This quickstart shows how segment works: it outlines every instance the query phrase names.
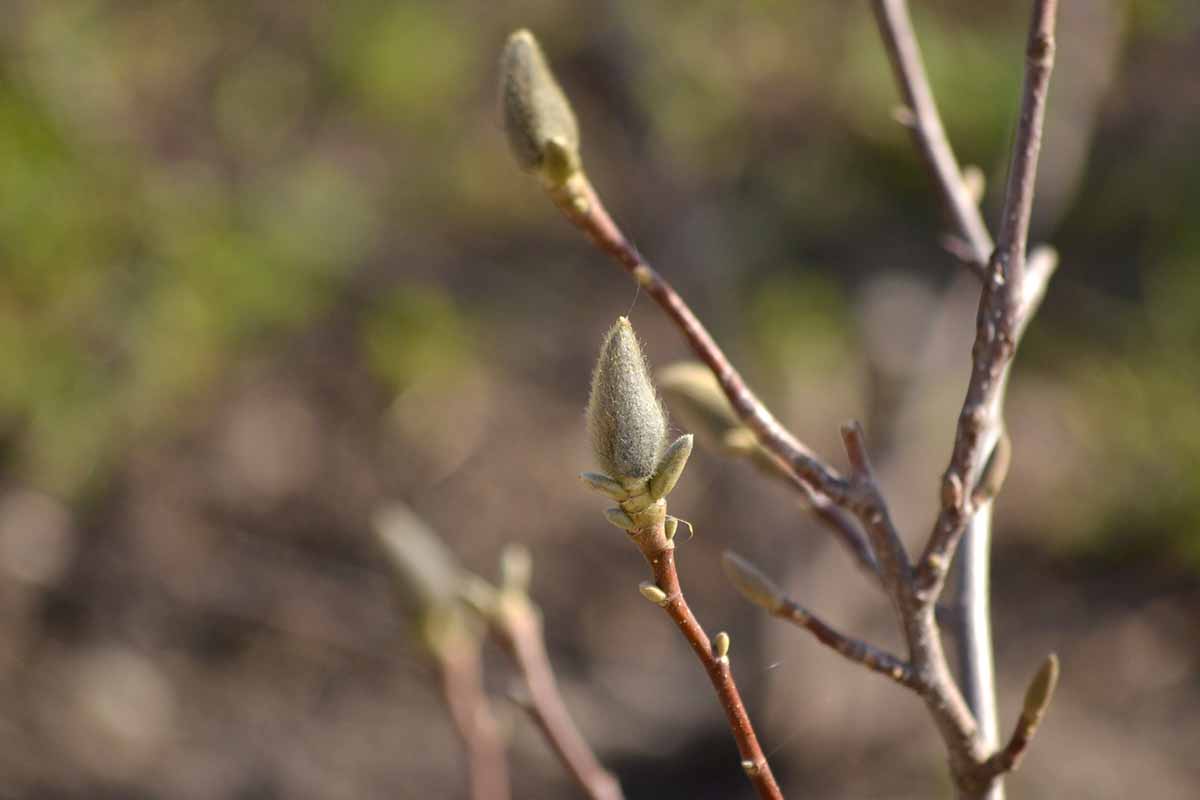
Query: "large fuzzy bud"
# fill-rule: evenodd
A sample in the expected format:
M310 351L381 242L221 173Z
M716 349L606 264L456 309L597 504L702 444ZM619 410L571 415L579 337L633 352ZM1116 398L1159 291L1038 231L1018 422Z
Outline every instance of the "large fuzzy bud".
M578 125L570 104L553 74L537 41L529 31L522 28L509 36L501 58L501 98L505 129L514 155L522 168L539 175L550 187L560 187L580 169Z
M639 344L629 320L622 316L606 335L593 376L587 414L588 427L597 460L608 476L623 482L647 479L652 476L664 451L667 429L667 418L658 398Z

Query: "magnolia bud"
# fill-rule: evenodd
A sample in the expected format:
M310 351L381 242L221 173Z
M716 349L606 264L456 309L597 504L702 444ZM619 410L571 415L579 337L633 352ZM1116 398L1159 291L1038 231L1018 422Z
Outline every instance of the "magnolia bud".
M722 557L722 565L727 576L739 592L747 599L770 612L775 612L781 609L787 601L784 593L775 583L751 563L731 551L726 551Z
M678 438L668 447L649 482L648 489L650 499L657 500L665 497L673 489L682 473L693 447L693 437L690 433Z
M463 574L448 548L426 523L405 507L395 504L378 511L373 518L373 526L401 590L411 607L419 613L433 607L453 602L463 579Z
M729 448L727 440L732 431L744 430L716 378L708 367L698 362L679 362L657 370L656 375L659 385L670 406L672 413L686 428L695 432L706 446L722 449Z
M1040 720L1049 705L1058 681L1059 673L1059 663L1056 654L1051 653L1046 658L1027 688L1023 706L1023 714L1031 720Z
M728 655L731 643L731 639L727 632L721 631L713 639L712 644L714 656L720 661L728 662Z
M580 169L578 126L569 102L555 78L534 36L526 29L515 31L508 39L501 58L501 97L505 128L513 154L522 168L540 175L549 186L560 186Z
M651 381L645 360L629 320L622 316L607 334L593 376L587 414L587 423L597 461L608 475L622 482L649 479L658 465L664 449L667 427L667 419Z
M668 600L668 595L660 588L656 585L648 581L644 581L639 584L639 591L645 599L659 606L665 606Z

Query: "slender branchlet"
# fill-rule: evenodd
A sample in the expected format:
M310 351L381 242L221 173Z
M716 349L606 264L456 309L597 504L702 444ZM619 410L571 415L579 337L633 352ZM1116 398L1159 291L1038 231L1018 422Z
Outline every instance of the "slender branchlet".
M560 187L580 169L578 124L570 104L554 76L536 39L528 30L518 30L509 36L501 58L501 99L505 128L513 154L522 168L538 175L549 188Z
M403 506L392 505L378 512L372 523L399 590L415 620L418 638L439 670L444 700L466 753L472 800L507 800L509 796L508 766L503 740L489 706L482 679L482 628L461 603L463 593L480 581L462 570L440 538L419 518ZM480 590L475 599L483 604L491 601Z
M491 630L512 659L524 683L523 705L567 771L590 800L623 800L621 788L615 777L602 766L574 722L561 695L544 642L542 614L528 594L532 573L532 558L527 548L510 544L504 548L500 561L500 586L492 589L481 579L475 579L472 606L482 613Z
M745 559L730 551L725 551L722 561L726 574L737 590L748 600L774 615L809 631L821 642L850 660L890 678L900 684L920 692L926 690L908 663L884 650L841 633L806 609L793 601L768 577L758 568Z

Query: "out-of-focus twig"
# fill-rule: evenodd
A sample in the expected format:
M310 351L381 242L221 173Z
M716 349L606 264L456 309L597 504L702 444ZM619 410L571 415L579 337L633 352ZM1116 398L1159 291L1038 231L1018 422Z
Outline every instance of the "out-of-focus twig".
M444 700L466 754L471 800L507 800L510 796L508 766L504 742L491 710L483 684L481 628L462 605L460 598L464 575L440 539L423 521L406 508L397 504L381 510L374 518L374 528L384 554L396 578L396 585L412 614L418 640L438 667Z
M524 549L509 547L504 554L501 586L488 603L487 618L498 639L513 660L525 685L527 696L524 706L563 765L590 800L623 800L622 790L616 778L601 765L575 724L562 697L545 647L541 614L527 594L530 558Z
M952 249L980 278L985 277L985 267L993 248L992 241L979 210L978 201L958 164L945 132L928 79L905 0L873 0L872 4L878 26L909 113L905 117L918 149L954 223L955 233Z

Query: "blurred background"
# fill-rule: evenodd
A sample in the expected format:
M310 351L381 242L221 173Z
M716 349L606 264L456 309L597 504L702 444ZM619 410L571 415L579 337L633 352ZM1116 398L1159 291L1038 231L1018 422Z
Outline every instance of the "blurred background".
M368 525L379 505L401 500L436 529L467 568L493 579L502 545L519 541L534 553L533 588L568 705L631 799L749 797L721 712L691 654L635 589L646 567L574 476L592 465L581 416L593 357L605 328L628 312L656 367L689 356L681 338L633 283L580 237L511 161L496 117L495 62L507 32L526 25L540 37L582 121L584 163L614 215L694 308L780 419L838 465L837 424L862 418L909 547L925 541L966 380L977 287L937 244L945 222L907 133L891 117L898 97L866 3L273 1L7 0L0 48L0 796L16 798L465 798L462 751ZM1188 0L1064 1L1033 235L1060 248L1063 263L1018 358L1007 411L1016 459L999 505L993 581L1001 727L1010 731L1025 683L1048 650L1062 657L1061 689L1010 797L1186 798L1200 793L1200 638L1200 269L1200 6ZM720 576L719 553L730 546L763 565L799 600L850 632L896 648L893 615L789 489L737 461L700 449L671 501L697 529L679 550L682 580L705 627L732 632L734 667L778 777L795 798L950 797L941 744L916 699L745 604ZM916 2L915 20L944 119L961 161L986 173L985 213L994 222L1013 131L1029 2L966 3ZM486 682L509 739L515 798L578 796L522 713L504 699L514 673L489 645Z

